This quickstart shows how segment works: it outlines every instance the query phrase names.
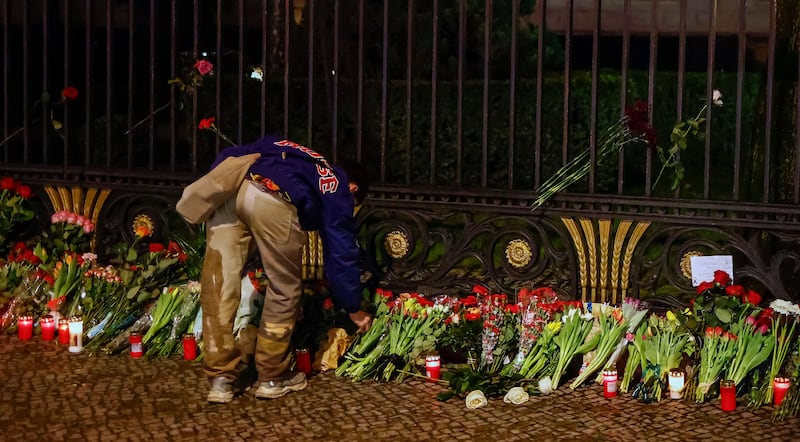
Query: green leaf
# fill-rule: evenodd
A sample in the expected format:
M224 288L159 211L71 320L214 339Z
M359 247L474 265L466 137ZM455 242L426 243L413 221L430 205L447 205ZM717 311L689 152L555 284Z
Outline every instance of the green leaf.
M714 312L716 316L721 322L726 324L731 322L732 317L731 312L726 308L717 308Z

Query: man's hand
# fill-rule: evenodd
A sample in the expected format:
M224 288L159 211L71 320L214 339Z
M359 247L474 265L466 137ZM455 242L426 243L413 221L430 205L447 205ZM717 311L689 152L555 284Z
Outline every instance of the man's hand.
M372 322L372 317L367 313L362 310L354 313L349 313L349 316L352 321L358 328L358 333L364 334L371 326Z

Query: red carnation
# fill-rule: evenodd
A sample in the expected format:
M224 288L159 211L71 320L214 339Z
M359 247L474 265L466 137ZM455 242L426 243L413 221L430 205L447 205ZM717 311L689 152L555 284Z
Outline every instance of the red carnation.
M31 189L29 186L17 183L15 190L17 194L19 194L22 198L27 199L31 197L32 193Z
M215 122L215 117L211 117L203 119L202 119L198 125L199 130L200 129L210 129L214 126Z
M15 189L16 183L14 179L10 177L3 177L0 181L0 189L5 190L10 190Z
M150 253L157 253L165 250L165 248L163 244L159 243L150 243L148 249Z
M62 90L61 95L64 101L72 101L77 99L78 97L78 89L72 86L67 86L69 87L66 87Z

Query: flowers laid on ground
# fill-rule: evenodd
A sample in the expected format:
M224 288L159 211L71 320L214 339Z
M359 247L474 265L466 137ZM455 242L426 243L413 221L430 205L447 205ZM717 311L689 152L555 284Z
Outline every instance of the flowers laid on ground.
M800 411L800 393L797 389L800 359L795 353L798 343L797 323L800 307L788 301L775 300L764 310L760 293L733 282L728 273L717 271L713 280L701 284L688 306L655 313L637 300L627 299L619 306L559 300L551 287L525 288L510 296L478 286L464 296L427 296L416 293L394 293L383 288L368 294L374 307L374 327L354 340L336 371L337 375L358 380L401 381L412 375L428 379L423 368L427 356L440 355L443 367L441 400L459 396L468 408L487 406L489 398L501 398L509 404L524 404L533 395L546 395L557 389L565 378L574 378L569 387L578 389L602 370L617 368L625 372L619 389L647 402L661 400L668 372L679 368L686 373L688 398L702 403L716 397L719 380L733 380L742 395L750 386L750 408L769 403L775 376L789 377L794 385L775 414L776 420ZM199 270L186 267L201 262L202 246L182 241L153 242L153 225L140 218L132 227L133 243L119 246L113 265L101 265L94 254L67 250L60 257L18 242L13 246L4 265L0 266L0 331L11 331L19 314L30 314L37 318L51 312L84 317L86 349L117 354L129 348L128 338L132 332L142 333L146 356L171 356L180 352L180 339L186 332L198 336L199 285L187 276L199 274ZM334 306L321 287L310 288L326 328L336 325ZM253 287L269 283L253 273ZM446 355L456 352L466 357L448 360ZM585 367L578 373L576 363L583 356ZM623 368L621 353L629 352Z
M619 308L605 304L594 304L592 313L599 324L599 340L595 349L595 353L592 359L569 387L574 389L579 386L593 374L607 366L609 360L622 341L624 341L627 333L635 329L646 315L648 309L640 309L640 304L634 300L627 299Z
M637 355L641 376L640 382L632 389L632 396L645 402L659 401L670 371L678 367L684 354L692 354L694 350L692 336L672 312L667 312L665 316L652 314L649 319L641 324L632 339L632 344L636 351L631 353ZM625 384L629 385L630 379Z
M19 227L24 223L31 220L34 214L33 210L30 208L28 200L32 193L30 187L19 182L10 177L3 177L0 181L0 254L5 254L14 240L14 235Z

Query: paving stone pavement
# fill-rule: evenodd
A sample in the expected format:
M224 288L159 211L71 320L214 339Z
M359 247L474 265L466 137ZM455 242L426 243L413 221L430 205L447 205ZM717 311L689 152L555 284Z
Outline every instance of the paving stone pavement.
M227 405L212 405L205 402L208 385L198 363L178 359L133 359L126 355L110 356L105 355L69 354L65 346L35 338L21 343L15 336L0 336L0 440L7 441L180 441L184 440L265 441L308 441L372 440L413 441L436 440L471 441L583 440L637 441L642 440L677 441L800 440L800 417L772 424L770 406L752 413L745 410L743 398L735 412L722 412L718 400L705 404L666 400L656 404L643 404L626 396L604 399L600 385L573 390L565 386L551 395L534 397L523 405L506 404L500 399L490 399L487 406L477 410L466 410L463 400L437 401L435 396L443 387L417 379L398 383L352 382L328 372L312 376L307 389L276 400L257 400L251 390Z

